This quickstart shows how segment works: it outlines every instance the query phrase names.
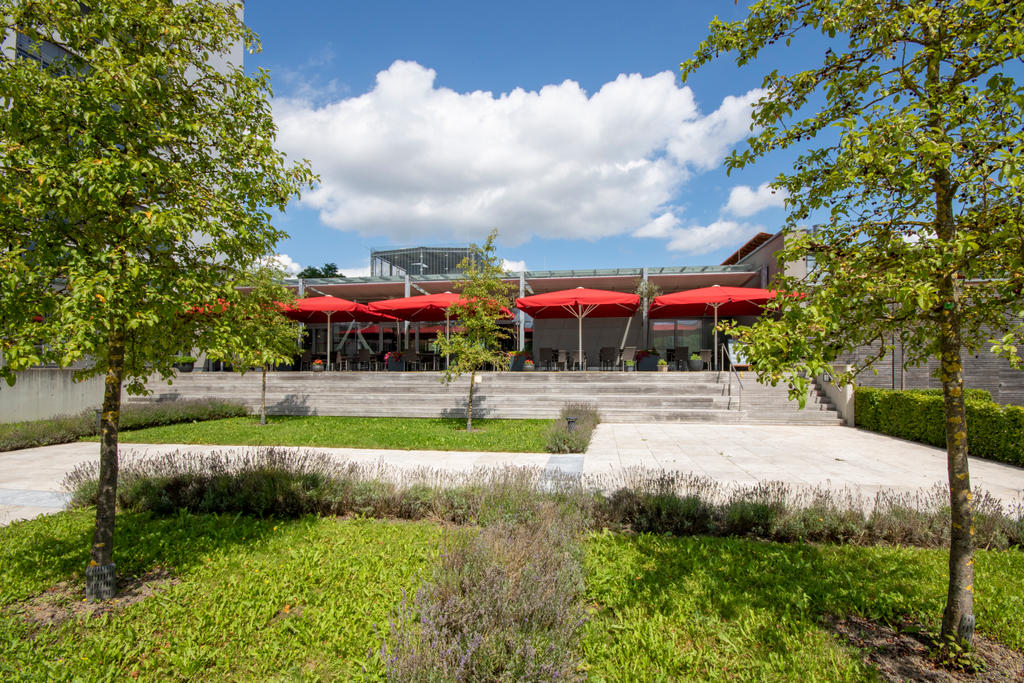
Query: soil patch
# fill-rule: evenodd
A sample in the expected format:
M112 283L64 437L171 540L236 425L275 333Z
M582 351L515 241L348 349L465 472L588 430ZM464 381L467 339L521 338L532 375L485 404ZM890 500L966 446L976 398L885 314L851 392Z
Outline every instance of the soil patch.
M83 617L96 617L106 614L116 614L128 606L142 601L180 582L165 569L158 567L141 576L133 577L118 576L118 593L114 599L100 602L85 602L85 588L83 579L74 579L56 584L46 591L22 602L10 605L4 610L10 613L22 615L27 621L40 626L51 626L58 625L68 620Z
M933 638L920 625L910 621L904 621L895 628L858 617L828 620L827 626L851 644L865 652L864 661L878 669L883 680L896 682L919 681L946 683L965 681L1024 681L1024 654L978 635L973 638L976 655L986 664L984 670L974 673L970 673L942 668L931 658L929 652L933 647Z

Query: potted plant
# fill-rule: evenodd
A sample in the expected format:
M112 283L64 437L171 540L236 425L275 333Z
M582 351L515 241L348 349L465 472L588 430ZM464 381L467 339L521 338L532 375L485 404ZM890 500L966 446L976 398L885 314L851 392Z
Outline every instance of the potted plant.
M698 371L703 370L704 364L700 357L699 353L692 353L689 359L687 364L688 370L693 371Z
M635 369L635 360L626 360L624 363L627 371L634 371Z
M638 371L656 371L658 366L659 354L656 349L645 349L637 352L636 359L636 367Z
M314 372L322 372L325 368L324 363L322 359L316 359L311 362L311 367Z
M389 351L384 358L386 369L389 371L405 371L405 364L400 351Z
M659 358L657 364L657 368L659 372L667 372L669 368L668 369L668 364L667 360Z
M523 371L532 371L536 368L533 360L529 358L525 358L523 365Z
M514 351L509 353L509 371L522 371L525 366L525 362L529 356L528 351Z
M176 356L173 360L173 367L183 373L189 373L193 371L196 358L192 356L181 355L183 356Z

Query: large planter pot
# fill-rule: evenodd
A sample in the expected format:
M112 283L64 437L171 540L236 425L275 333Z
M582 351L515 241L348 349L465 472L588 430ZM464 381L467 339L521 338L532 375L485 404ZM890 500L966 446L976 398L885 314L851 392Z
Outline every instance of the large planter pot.
M640 371L657 371L659 357L655 355L648 356L645 356L637 361L637 369Z
M658 367L657 368L659 372L668 372L669 368L668 365L658 365Z
M191 362L187 363L177 363L173 365L179 372L184 373L189 373L193 372L194 368L194 363Z
M325 365L321 364L312 364L311 367L313 372L323 372L325 368Z
M389 359L386 365L386 369L389 371L401 372L405 371L405 361L398 359Z
M510 371L523 371L525 366L525 356L514 356L511 361L510 366Z
M703 370L703 361L699 359L688 359L687 364L688 370L693 371L699 371Z

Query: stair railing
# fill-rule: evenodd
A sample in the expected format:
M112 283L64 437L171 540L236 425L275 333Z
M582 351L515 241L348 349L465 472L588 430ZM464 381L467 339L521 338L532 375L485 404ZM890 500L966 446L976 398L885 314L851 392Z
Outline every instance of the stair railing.
M738 384L737 401L737 410L742 410L742 396L743 386L742 381L731 360L729 354L727 345L723 343L720 345L722 353L721 358L728 360L729 367L727 372L728 382L728 394L730 398L730 405L732 394L732 379L734 375ZM719 366L716 381L720 381L720 376L723 369Z

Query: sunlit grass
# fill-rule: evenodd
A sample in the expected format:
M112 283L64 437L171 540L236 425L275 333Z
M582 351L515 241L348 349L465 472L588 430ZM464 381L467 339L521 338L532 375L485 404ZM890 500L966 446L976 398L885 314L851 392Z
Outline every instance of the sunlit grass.
M465 432L465 420L456 418L309 417L269 417L266 425L260 426L256 418L235 418L165 426L121 432L120 441L128 443L169 443L223 445L333 447L415 450L437 450L511 452L545 452L545 433L552 420L522 420L474 419L474 432Z

